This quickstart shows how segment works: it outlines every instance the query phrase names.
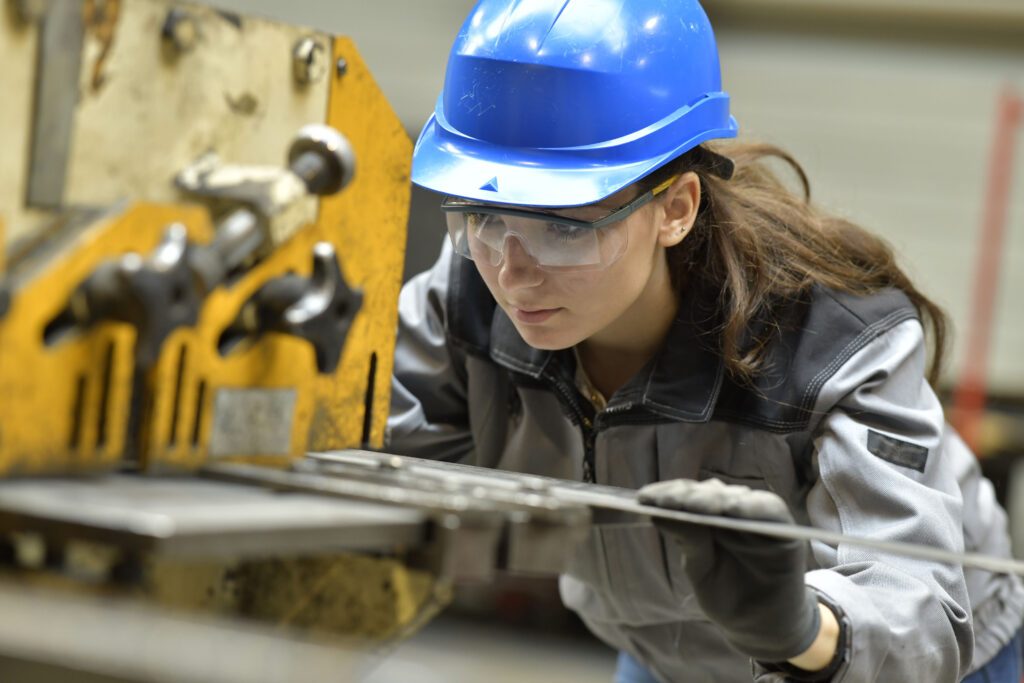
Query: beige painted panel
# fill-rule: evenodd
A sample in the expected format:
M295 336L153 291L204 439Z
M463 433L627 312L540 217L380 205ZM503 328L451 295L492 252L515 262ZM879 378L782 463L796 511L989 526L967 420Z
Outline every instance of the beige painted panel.
M172 183L175 174L204 152L213 148L225 162L282 166L292 137L304 125L325 120L330 78L308 86L298 85L293 75L292 47L300 38L314 34L330 54L331 37L248 17L230 19L208 7L183 5L197 21L199 37L195 48L171 60L165 56L159 34L171 3L148 0L122 0L113 38L105 41L102 30L87 28L80 82L80 101L77 111L64 200L71 204L104 204L126 198L168 201L178 197Z
M474 5L476 0L342 0L291 0L286 3L279 0L210 0L210 4L227 9L255 13L279 20L302 24L352 38L358 46L376 80L408 130L415 136L433 111L435 102L442 88L447 58L458 30Z

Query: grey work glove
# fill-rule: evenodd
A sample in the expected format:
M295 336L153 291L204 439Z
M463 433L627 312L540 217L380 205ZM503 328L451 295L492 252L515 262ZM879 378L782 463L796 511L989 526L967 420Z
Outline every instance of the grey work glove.
M753 658L765 662L782 662L801 653L811 646L820 628L820 616L815 595L804 583L806 546L804 542L655 518L651 519L666 536L680 544L684 557L684 569L692 584L699 604L708 617L718 625L727 639L735 648ZM701 514L790 523L794 521L784 501L774 493L725 484L716 479L701 481L678 479L651 484L640 489L637 496L641 503Z

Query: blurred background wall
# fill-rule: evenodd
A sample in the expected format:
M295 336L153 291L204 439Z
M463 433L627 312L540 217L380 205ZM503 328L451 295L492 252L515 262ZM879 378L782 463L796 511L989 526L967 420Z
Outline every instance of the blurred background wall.
M809 172L814 200L888 237L921 287L947 308L957 325L957 341L944 380L954 380L961 365L990 160L999 92L1009 86L1024 96L1024 4L1018 0L708 0L705 4L715 26L721 54L724 86L731 93L742 136L776 143L791 151ZM473 4L470 0L288 0L216 0L212 3L353 36L378 81L413 138L429 116L442 86L446 57L458 28ZM1024 288L1024 168L1018 168L1012 184L988 380L993 393L1024 397L1024 309L1016 298ZM407 277L429 266L436 256L442 231L434 195L415 190L406 268ZM1024 135L1015 144L1019 167L1024 166Z

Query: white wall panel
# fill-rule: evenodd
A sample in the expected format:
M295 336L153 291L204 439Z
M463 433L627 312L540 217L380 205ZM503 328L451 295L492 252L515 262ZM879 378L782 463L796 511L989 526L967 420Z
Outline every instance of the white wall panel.
M814 199L887 237L897 248L910 273L951 313L959 332L946 381L955 378L964 349L978 242L999 91L1010 84L1024 97L1024 53L988 52L974 48L870 41L850 37L828 40L803 34L767 34L749 30L723 30L718 33L725 85L733 97L734 111L746 136L776 142L795 154L810 174ZM989 377L993 389L1024 395L1024 307L1019 298L1024 289L1024 131L1016 143L1017 166L1013 184Z

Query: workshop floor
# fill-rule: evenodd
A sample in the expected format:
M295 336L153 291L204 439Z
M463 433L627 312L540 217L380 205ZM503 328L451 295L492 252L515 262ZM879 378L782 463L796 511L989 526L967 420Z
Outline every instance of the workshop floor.
M442 616L432 622L383 660L362 683L476 683L483 681L490 683L526 683L534 681L557 681L561 683L611 683L616 653L594 639L573 635L564 635L507 628L491 622Z

